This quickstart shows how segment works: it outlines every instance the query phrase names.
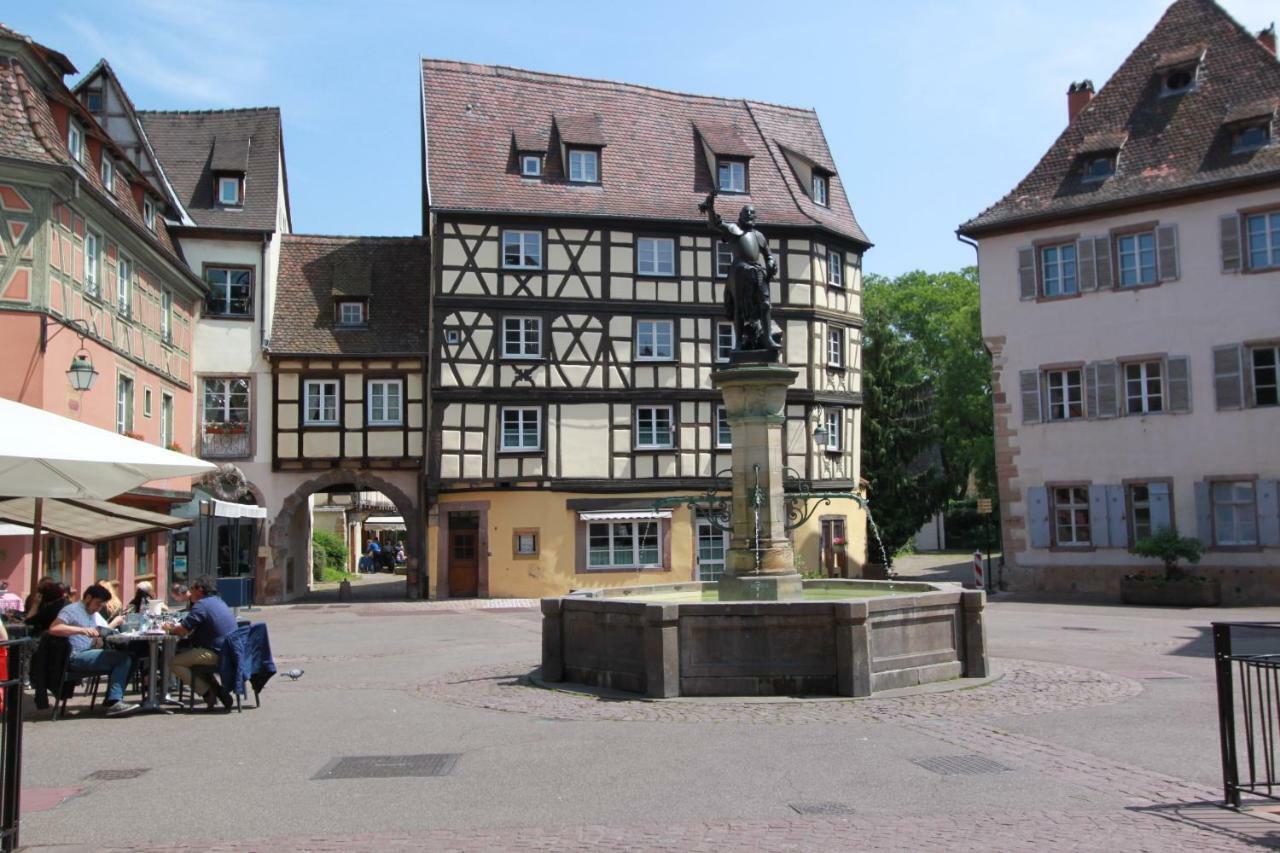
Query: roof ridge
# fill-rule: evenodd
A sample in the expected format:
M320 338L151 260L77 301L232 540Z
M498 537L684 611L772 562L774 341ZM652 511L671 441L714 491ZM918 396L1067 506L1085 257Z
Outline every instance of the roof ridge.
M264 106L209 109L186 109L164 110L134 110L140 115L196 115L251 112L281 112L281 107L273 105Z
M366 240L389 241L426 241L426 237L418 235L352 235L330 234L301 234L291 233L281 235L282 240L290 241L317 240Z
M571 83L588 88L619 88L661 96L680 98L694 98L732 105L749 103L798 112L816 112L815 108L797 106L740 97L701 94L624 81L543 71L506 65L477 63L460 60L436 59L422 56L421 61L423 68L429 65L433 68L451 73L466 74L477 73L473 69L480 69L495 77L511 77L537 83L557 84Z

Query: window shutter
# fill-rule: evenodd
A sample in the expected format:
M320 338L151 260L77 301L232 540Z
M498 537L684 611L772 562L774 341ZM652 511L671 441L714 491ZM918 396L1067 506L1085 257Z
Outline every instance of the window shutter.
M1217 410L1240 409L1244 407L1244 393L1242 364L1243 358L1242 348L1239 344L1213 348L1214 381L1216 404Z
M1095 363L1095 376L1097 388L1097 409L1096 418L1112 418L1117 416L1118 395L1117 386L1118 364L1113 361Z
M1156 233L1158 280L1163 281L1175 280L1179 278L1179 261L1177 231L1176 224L1157 226Z
M1109 547L1110 543L1109 530L1109 518L1107 498L1107 486L1100 484L1090 484L1088 488L1090 513L1090 521L1091 543L1096 547Z
M1020 384L1022 403L1022 423L1037 423L1043 420L1041 408L1040 374L1038 370L1020 371Z
M1220 218L1220 243L1222 272L1239 272L1242 268L1240 222L1239 215L1232 214Z
M1047 488L1042 486L1027 488L1027 522L1029 535L1030 547L1035 548L1048 548L1050 544L1049 525L1049 514Z
M1171 356L1166 359L1168 411L1176 413L1190 412L1189 356Z
M1037 288L1035 262L1035 250L1031 247L1018 248L1018 274L1020 294L1020 300L1034 300L1037 295Z
M1213 544L1212 529L1212 512L1210 486L1208 482L1201 481L1194 484L1197 524L1197 536L1204 547L1209 547Z
M1265 547L1280 547L1280 481L1272 479L1257 481L1257 501L1259 520L1259 544Z
M1165 529L1174 529L1173 520L1171 514L1169 487L1167 483L1156 482L1147 484L1150 502L1151 528L1153 533Z
M1081 292L1097 290L1097 286L1094 253L1094 246L1095 242L1093 238L1088 238L1077 241L1077 259L1078 287Z
M1125 494L1123 485L1111 484L1106 486L1109 533L1111 547L1124 548L1128 546Z
M1096 285L1098 290L1107 290L1113 287L1110 245L1110 237L1100 237L1094 239L1094 252L1096 276Z

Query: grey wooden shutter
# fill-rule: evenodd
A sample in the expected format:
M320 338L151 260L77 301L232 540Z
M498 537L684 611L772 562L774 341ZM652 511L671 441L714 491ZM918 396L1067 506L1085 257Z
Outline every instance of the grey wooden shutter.
M1018 272L1020 299L1025 300L1034 300L1037 295L1037 286L1035 262L1035 250L1031 247L1018 248Z
M1162 529L1174 529L1170 501L1169 484L1161 482L1148 483L1148 490L1150 506L1151 529L1154 534Z
M1094 249L1094 238L1086 238L1077 241L1077 269L1078 287L1081 292L1092 291L1097 289Z
M1171 356L1166 359L1167 379L1167 411L1177 413L1190 412L1189 356Z
M1179 256L1177 232L1176 224L1158 226L1155 233L1157 252L1157 272L1159 281L1167 281L1179 279Z
M1197 536L1204 547L1209 547L1213 544L1212 529L1212 512L1210 488L1210 483L1202 481L1194 484L1195 507L1197 522Z
M1096 362L1087 364L1082 368L1083 393L1086 409L1086 418L1093 419L1098 417Z
M1090 484L1088 488L1090 519L1090 540L1092 545L1096 547L1108 547L1110 542L1109 531L1107 496L1107 486L1102 484Z
M1264 547L1271 547L1280 546L1280 493L1280 481L1271 479L1257 481L1257 501L1259 521L1259 544Z
M1230 345L1213 348L1214 384L1217 410L1234 409L1244 408L1243 354L1241 345Z
M1026 495L1027 508L1026 510L1030 547L1035 548L1048 548L1050 544L1049 513L1047 487L1036 486L1027 488Z
M1095 378L1097 390L1096 395L1097 411L1095 418L1112 418L1118 416L1118 365L1115 361L1095 362Z
M1118 548L1127 547L1128 543L1125 494L1124 487L1118 484L1108 484L1106 488L1108 533L1111 547Z
M1095 275L1098 290L1104 290L1113 288L1112 268L1111 264L1110 237L1098 237L1094 241Z
M1020 371L1020 385L1022 405L1022 423L1036 423L1043 420L1041 408L1040 371L1035 370Z
M1223 272L1239 272L1242 268L1240 218L1236 213L1220 218L1220 240L1221 262Z

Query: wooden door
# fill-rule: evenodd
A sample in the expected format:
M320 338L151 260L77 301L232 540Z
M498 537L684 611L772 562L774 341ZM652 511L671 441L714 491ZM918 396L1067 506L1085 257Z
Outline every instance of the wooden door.
M478 593L479 568L478 551L478 529L451 529L449 535L449 597L475 597Z

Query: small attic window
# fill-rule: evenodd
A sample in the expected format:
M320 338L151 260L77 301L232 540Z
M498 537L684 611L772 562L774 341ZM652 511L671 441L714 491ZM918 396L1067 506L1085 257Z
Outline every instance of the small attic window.
M241 204L241 182L240 178L233 176L223 176L218 178L218 200L219 204L233 206Z
M70 156L77 162L81 162L83 158L83 152L84 144L83 131L79 124L72 118L68 123L67 149Z
M1114 152L1090 156L1085 162L1083 177L1084 181L1102 181L1115 174L1117 154Z
M142 209L144 222L147 227L154 231L155 229L156 210L154 202L148 197L144 197Z
M542 174L542 163L543 159L540 154L532 153L522 153L520 156L520 172L523 177L540 177Z
M593 184L600 183L599 174L599 150L583 148L570 148L568 152L569 170L569 181L575 183L586 183Z
M827 175L814 169L812 176L812 197L814 202L822 206L829 206L829 181Z
M1271 144L1271 121L1260 121L1255 123L1244 125L1235 130L1232 139L1232 153L1242 153L1257 150Z
M86 91L85 95L84 104L89 111L96 114L102 112L103 106L103 98L102 91L98 89L91 89Z
M363 300L356 300L344 299L337 301L337 325L341 327L360 327L365 325L365 311L366 305Z
M114 192L114 166L110 156L107 152L105 146L102 150L101 169L100 168L101 179L104 187L109 194Z
M1162 95L1168 96L1182 94L1194 89L1197 79L1198 63L1190 63L1184 65L1164 70L1162 81Z

